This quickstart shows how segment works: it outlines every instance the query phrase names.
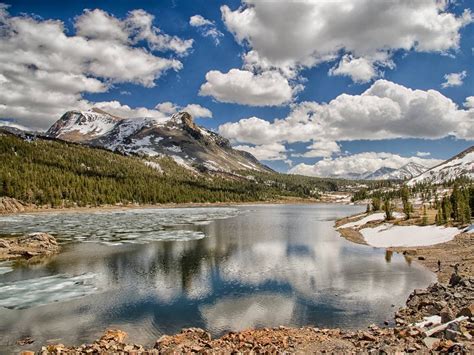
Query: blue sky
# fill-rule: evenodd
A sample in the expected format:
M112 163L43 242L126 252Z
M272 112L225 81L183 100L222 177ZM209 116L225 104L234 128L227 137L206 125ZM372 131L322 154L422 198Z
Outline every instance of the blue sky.
M332 33L344 32L343 24L311 39L301 39L310 43L319 54L331 54L332 58L308 64L318 55L292 56L292 44L298 37L290 36L274 46L289 47L288 54L257 39L283 35L278 21L286 17L276 14L271 2L260 3L235 1L186 1L182 0L146 1L83 1L64 2L46 1L3 1L7 5L8 21L21 16L34 19L37 23L52 19L64 22L66 36L78 36L75 27L78 16L84 15L84 9L98 9L123 22L132 10L141 9L154 17L153 24L161 33L194 42L184 55L171 46L160 50L152 50L148 40L136 41L129 47L143 48L157 57L178 60L183 67L178 70L165 70L156 75L153 86L137 82L143 78L129 80L86 70L79 74L105 82L108 88L94 91L84 87L68 94L74 95L77 102L81 109L87 104L116 101L133 109L141 107L151 110L159 103L172 102L178 109L194 103L211 111L212 117L196 118L198 123L226 135L237 146L247 149L261 158L269 158L265 163L283 172L304 162L303 167L295 172L326 175L328 171L311 167L323 159L334 160L363 153L389 153L407 158L419 155L417 159L445 159L472 145L473 108L463 106L467 98L474 95L474 25L468 17L474 10L472 1L460 0L441 9L426 21L439 20L442 27L432 34L402 33L406 28L400 23L400 36L414 37L414 43L405 48L397 43L397 18L392 25L394 29L385 39L377 37L372 40L381 43L379 47L365 48L364 42L346 35L338 37ZM395 90L393 84L412 90L420 89L424 94L433 89L458 106L439 120L436 114L414 127L414 131L400 129L367 131L350 134L350 126L359 129L358 117L344 117L348 130L326 135L313 127L303 125L298 128L289 123L284 130L313 129L318 133L313 137L304 133L291 138L280 132L275 134L275 140L268 139L274 127L247 134L253 123L242 121L252 116L272 124L275 118L284 120L302 101L324 105L344 94L359 96L374 85L379 80L377 90ZM282 91L280 96L270 91L256 104L248 105L245 85L254 88L257 82L245 84L238 103L224 102L230 93L224 91L233 84L233 78L226 75L231 69L252 73L252 80L267 72L276 77L275 93ZM18 108L0 94L0 105L4 104L8 108L0 113L0 119L23 126L44 128L55 120L53 105L41 115L28 114L27 104ZM356 72L329 75L331 68L335 69L345 56L354 59L363 59L375 73L368 78L358 79ZM224 88L220 88L214 83L205 97L199 93L209 71L217 71L223 74ZM241 56L252 51L258 53L272 64L268 68L263 59L249 68ZM350 15L356 29L358 20L375 29L366 36L377 36L377 23L368 21L364 13ZM371 160L375 168L387 163L398 165L408 161L375 156ZM302 15L286 1L281 11L287 11L288 19L295 20ZM197 14L214 24L192 27L189 19ZM461 81L444 87L445 74L461 74ZM246 28L243 23L245 10L250 8L257 19ZM440 18L449 13L455 19L466 18L457 28L453 20L448 26ZM442 127L448 127L444 136L429 126L437 126L440 120L448 122ZM329 152L319 152L326 142L334 142L339 147ZM326 21L316 8L310 24ZM216 38L202 35L210 28L222 34ZM325 120L320 107L310 109L321 120ZM434 1L423 0L425 10L434 8ZM337 48L321 49L326 43L334 40ZM333 108L324 106L325 114L332 120ZM277 18L270 26L264 18L269 14ZM330 122L319 128L326 131L333 129ZM429 106L417 111L424 117L429 110ZM402 4L398 9L412 13L422 9L404 9ZM282 22L281 27L291 31L295 27ZM400 117L412 123L418 116ZM448 44L454 35L459 36L457 43ZM318 149L307 149L311 144L319 142ZM309 150L313 151L310 157L300 157ZM288 86L293 91L287 100L281 98L288 96ZM384 55L383 59L374 60L375 55ZM223 4L230 11L224 16ZM338 114L347 110L338 106ZM54 109L59 112L59 105L55 102ZM460 123L452 123L454 115ZM380 8L380 20L385 16ZM426 160L427 165L438 162ZM240 126L228 126L231 122ZM325 43L318 43L323 37Z

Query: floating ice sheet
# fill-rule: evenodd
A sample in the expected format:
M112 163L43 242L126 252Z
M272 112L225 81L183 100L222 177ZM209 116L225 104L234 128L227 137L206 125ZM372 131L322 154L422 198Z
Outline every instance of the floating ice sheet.
M94 283L95 274L87 273L82 275L74 276L63 274L23 280L5 283L0 283L0 306L11 309L23 309L47 304L55 302L65 301L77 298L97 292L97 289Z
M7 233L20 234L34 232L45 232L53 234L62 242L80 241L99 242L109 245L118 245L126 243L134 243L141 244L156 241L184 241L200 239L205 237L205 233L189 226L200 226L209 224L214 220L234 217L242 211L234 208L176 208L174 209L136 209L87 212L62 212L30 214L25 214L14 216L0 217L0 233Z

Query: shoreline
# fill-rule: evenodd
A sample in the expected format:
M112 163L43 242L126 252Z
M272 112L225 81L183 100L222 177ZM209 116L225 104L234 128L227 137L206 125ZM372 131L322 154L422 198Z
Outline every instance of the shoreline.
M135 209L163 209L186 208L215 207L251 206L254 205L303 205L328 204L347 205L358 205L338 202L324 201L313 199L295 199L284 199L261 201L227 202L195 202L175 203L153 204L140 205L136 204L120 205L107 205L95 206L73 207L61 207L55 208L47 207L27 208L22 211L1 211L0 216L16 215L20 214L53 213L62 213L75 212L80 213L102 211L123 211Z
M465 340L461 343L426 336L427 328L414 327L413 321L422 321L422 311L414 310L410 302L417 295L430 295L430 288L439 286L434 285L425 290L414 290L406 302L407 306L396 312L394 316L396 327L378 327L370 324L367 329L348 330L339 328L323 329L307 326L299 328L281 326L277 328L260 328L228 333L214 340L206 330L196 328L184 329L179 333L172 335L163 335L151 349L138 344L125 343L126 333L119 330L107 330L104 336L92 343L69 347L61 344L51 345L44 345L40 353L45 354L62 352L67 354L88 353L92 350L96 352L151 353L179 353L186 352L203 353L230 352L234 351L243 352L348 352L353 353L368 352L372 350L386 350L390 352L403 351L411 352L418 351L449 351L458 349L470 351L474 349L472 340ZM452 269L448 263L458 261L459 254L444 252L449 244L448 250L458 250L461 243L470 243L470 248L474 247L469 233L459 233L452 241L426 247L400 248L383 248L389 251L403 253L405 257L424 265L437 276L439 282L446 282ZM328 202L282 200L248 203L176 204L137 206L88 207L75 209L48 209L35 212L87 212L93 210L109 210L141 208L223 207L227 206L289 204L316 204ZM352 242L367 245L361 234L353 228L343 228L336 231L347 230L340 236ZM460 275L464 276L467 272L468 283L474 284L472 268L466 269L460 268ZM442 273L436 273L437 263L433 260L444 255ZM342 225L341 220L351 220L352 215L335 221L335 227ZM474 255L474 249L466 248L466 244L462 244L466 254ZM363 238L348 236L353 230ZM463 327L466 327L466 320L462 319ZM467 326L473 329L472 324L468 321ZM25 355L33 354L25 351ZM365 213L356 215L362 217ZM462 346L454 349L453 346Z
M402 247L381 247L379 248L391 252L401 253L407 258L420 264L427 268L436 275L438 282L445 283L449 281L450 276L454 270L454 265L458 264L458 270L460 275L465 276L470 276L474 274L474 233L466 233L459 229L459 233L455 235L453 239L446 242L424 246ZM364 214L345 217L335 221L335 227L341 237L353 243L370 246L356 227L342 228L337 228L349 222L360 220L366 215ZM358 227L372 227L378 224L377 222L370 222ZM441 261L441 270L438 270L438 261Z

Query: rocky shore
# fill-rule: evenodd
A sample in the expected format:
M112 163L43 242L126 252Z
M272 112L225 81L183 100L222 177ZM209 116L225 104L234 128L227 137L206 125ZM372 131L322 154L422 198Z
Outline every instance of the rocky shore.
M29 211L34 210L36 206L34 205L29 205L22 202L13 198L7 197L3 196L5 197L0 197L0 214L9 214L20 213Z
M125 332L118 330L109 330L98 340L92 343L74 347L70 347L60 344L42 346L41 354L83 354L116 353L137 354L141 353L156 354L199 353L203 354L220 353L345 353L353 354L366 353L386 354L405 353L451 353L468 354L474 352L474 277L463 277L453 273L448 284L435 283L424 290L415 290L409 297L405 307L396 312L395 317L396 327L381 327L373 325L363 330L323 329L311 327L295 328L281 327L231 332L214 340L208 332L197 328L183 329L181 333L174 335L165 335L158 339L153 347L147 348L139 344L127 343Z
M60 248L55 238L47 233L32 233L27 235L18 237L0 238L0 261L21 258L29 258L37 256L42 256L51 255L59 252Z

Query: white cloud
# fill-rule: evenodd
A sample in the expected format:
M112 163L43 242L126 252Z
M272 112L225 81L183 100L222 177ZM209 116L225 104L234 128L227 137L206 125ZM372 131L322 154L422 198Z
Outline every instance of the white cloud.
M355 83L366 83L373 79L382 75L378 67L385 67L394 68L394 63L389 58L387 54L379 53L377 56L368 58L355 58L350 55L344 55L338 64L329 70L329 75L336 75L349 76Z
M157 110L170 115L177 112L179 109L179 107L175 104L171 102L167 101L167 102L160 103L155 106L155 110L156 108Z
M460 86L463 84L463 80L465 79L467 75L467 74L466 70L458 73L452 73L444 75L445 82L440 85L444 88L452 87L456 86Z
M164 102L159 104L154 107L159 111L165 113L163 114L171 115L179 111L185 111L192 115L195 118L212 118L212 112L208 109L197 104L189 104L183 107L178 105L171 102Z
M469 109L474 109L474 96L469 96L471 97L467 97L465 101L464 106L465 107Z
M269 144L255 146L241 145L233 147L236 149L245 151L250 153L260 160L287 160L286 152L286 148L283 144L275 143L271 143Z
M395 138L423 138L434 139L453 135L459 138L474 139L474 110L462 110L451 100L435 90L413 90L386 80L378 80L373 85L360 95L341 94L329 103L303 102L292 106L292 110L286 118L276 119L271 122L255 117L243 119L237 122L223 124L219 128L220 133L235 142L258 144L268 144L274 142L284 143L329 141L329 142L367 139L371 140Z
M199 95L204 96L211 96L221 102L232 103L236 103L253 106L273 106L282 105L290 102L293 95L299 88L292 88L286 78L276 71L269 71L259 74L255 74L249 71L236 69L232 69L227 73L223 73L219 71L211 71L206 74L206 81L200 88Z
M148 117L159 118L165 118L170 116L166 112L162 112L158 110L150 109L144 107L140 107L132 108L130 106L122 104L118 101L106 101L100 102L88 103L88 106L83 109L89 109L95 107L105 111L113 115L124 118Z
M449 11L447 1L428 0L408 1L378 1L366 0L320 1L311 0L295 1L270 1L244 0L239 8L232 10L226 5L221 7L223 21L238 42L249 47L254 69L278 68L286 72L305 67L309 67L344 56L339 66L333 70L333 74L348 75L360 82L369 80L377 74L377 66L384 66L386 62L377 62L370 59L381 55L390 60L391 54L397 50L444 53L458 48L460 40L460 29L472 21L472 15L468 9L459 17Z
M218 30L214 22L205 18L200 15L195 15L190 17L190 21L189 22L192 27L197 27L202 36L209 37L213 38L216 45L220 44L220 37L224 37L224 34Z
M328 158L319 161L313 165L303 164L299 164L290 169L289 173L313 176L330 177L353 178L359 177L375 171L383 167L387 167L396 169L400 168L410 162L420 164L428 168L437 165L443 161L435 159L424 159L417 157L403 157L397 154L385 153L366 152L347 156L343 156L332 159Z
M44 20L25 15L19 16L10 16L5 6L0 9L0 84L0 118L13 119L18 124L35 128L46 128L67 110L88 108L92 104L82 98L82 93L98 93L108 91L110 84L127 82L152 87L156 79L169 69L180 70L183 64L177 59L160 57L151 52L158 50L171 51L179 55L185 54L192 45L192 41L180 39L163 33L152 25L153 16L141 10L131 11L125 19L121 20L101 10L86 11L75 19L76 35L67 35L62 21L54 20ZM148 47L137 45L144 41Z
M213 116L212 112L208 109L197 104L188 104L188 105L180 109L181 111L185 111L189 113L195 118L212 118Z
M190 21L189 22L191 26L196 27L206 26L210 26L214 25L214 22L204 18L203 16L199 15L194 15L190 17Z
M341 146L336 142L332 141L319 141L313 143L307 147L307 151L302 154L293 154L293 156L298 157L303 157L312 158L321 157L325 158L330 157L335 154L339 154L341 151Z
M429 152L422 152L418 151L416 154L416 156L421 157L426 157L431 155L431 153Z

